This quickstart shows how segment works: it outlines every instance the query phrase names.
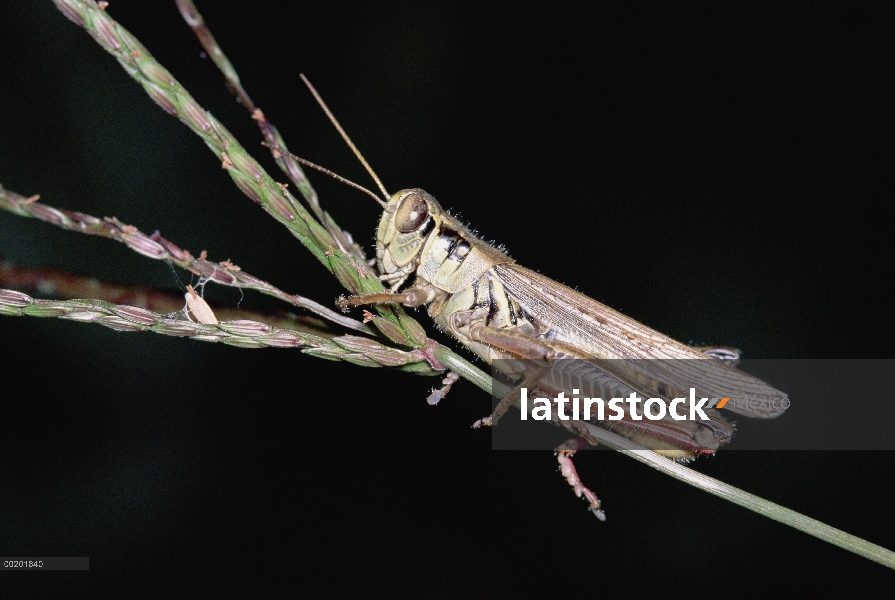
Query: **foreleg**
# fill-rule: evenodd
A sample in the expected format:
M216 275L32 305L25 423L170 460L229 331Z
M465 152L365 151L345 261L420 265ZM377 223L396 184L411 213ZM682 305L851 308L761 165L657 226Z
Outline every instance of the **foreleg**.
M347 311L351 307L373 304L388 303L395 303L410 307L417 307L427 304L435 299L436 295L436 291L431 288L413 287L402 292L396 293L390 293L386 292L356 296L342 296L338 298L336 303L343 311Z

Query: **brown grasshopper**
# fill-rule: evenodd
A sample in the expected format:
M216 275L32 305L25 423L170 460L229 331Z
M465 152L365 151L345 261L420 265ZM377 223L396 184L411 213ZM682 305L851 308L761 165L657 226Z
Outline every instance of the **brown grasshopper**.
M551 395L575 386L578 393L612 396L632 394L667 401L693 387L705 396L762 398L770 401L728 405L731 411L748 417L775 418L788 406L786 395L766 383L735 368L739 351L722 347L695 348L676 341L572 289L520 265L501 250L475 236L464 224L444 210L434 197L420 189L406 189L390 195L308 81L302 77L321 106L378 185L386 202L367 190L384 208L377 232L375 262L381 280L391 287L388 292L339 298L341 308L379 303L396 303L408 307L425 307L439 329L454 337L477 356L522 383L500 401L492 414L473 425L495 425L525 386ZM611 426L640 444L677 460L688 460L701 453L713 453L732 438L734 427L716 410L708 409L708 421L675 420L669 416L653 422L628 415ZM580 422L555 420L581 437L558 448L561 470L578 495L589 499L593 511L602 518L597 497L582 486L569 459L574 450L595 442ZM559 376L545 361L576 359L576 374L570 386L569 376Z

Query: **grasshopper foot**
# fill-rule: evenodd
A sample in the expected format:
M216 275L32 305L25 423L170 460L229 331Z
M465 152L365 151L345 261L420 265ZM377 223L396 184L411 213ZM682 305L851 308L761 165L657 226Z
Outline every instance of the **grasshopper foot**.
M491 415L482 419L476 421L470 428L477 429L483 427L492 426L493 424Z
M437 390L433 390L427 398L428 404L435 405L447 395L453 384L459 380L459 375L451 371L450 370L442 381L443 386Z
M570 447L580 448L587 445L585 441L578 438L565 443L557 448L556 455L560 466L560 470L567 482L571 485L576 496L585 500L589 503L588 511L593 513L600 521L605 521L606 517L605 513L601 508L601 503L597 496L588 488L584 486L571 459L574 455L574 450L566 449Z

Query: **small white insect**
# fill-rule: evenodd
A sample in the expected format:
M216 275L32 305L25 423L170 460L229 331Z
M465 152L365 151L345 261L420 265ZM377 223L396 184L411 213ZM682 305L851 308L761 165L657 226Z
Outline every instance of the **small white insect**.
M212 310L202 297L197 294L192 286L188 284L185 298L187 305L188 314L191 313L200 324L217 324L218 321Z

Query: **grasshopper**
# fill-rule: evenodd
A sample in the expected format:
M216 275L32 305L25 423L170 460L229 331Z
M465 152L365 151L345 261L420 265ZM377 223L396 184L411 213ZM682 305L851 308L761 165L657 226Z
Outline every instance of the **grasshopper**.
M455 338L478 357L522 383L500 401L492 414L473 425L493 426L517 398L523 386L553 395L574 386L574 392L610 395L634 393L645 398L658 398L666 402L693 386L709 396L765 398L774 401L729 405L731 412L750 417L775 418L788 406L786 395L765 382L736 369L739 351L723 347L693 347L680 343L611 308L541 274L517 264L507 253L480 239L423 189L405 189L390 195L305 76L301 78L376 183L385 201L361 187L384 208L377 231L375 264L381 280L390 287L387 292L339 298L341 309L379 303L395 303L408 307L425 307L439 329ZM652 422L627 415L613 426L638 443L675 460L689 460L701 453L713 453L732 438L734 427L716 410L708 409L709 420L696 422L667 417ZM599 501L580 481L569 459L575 450L597 443L578 422L553 419L579 436L557 448L562 473L578 495L590 501L592 511L602 519ZM559 373L544 362L575 358L574 373Z

